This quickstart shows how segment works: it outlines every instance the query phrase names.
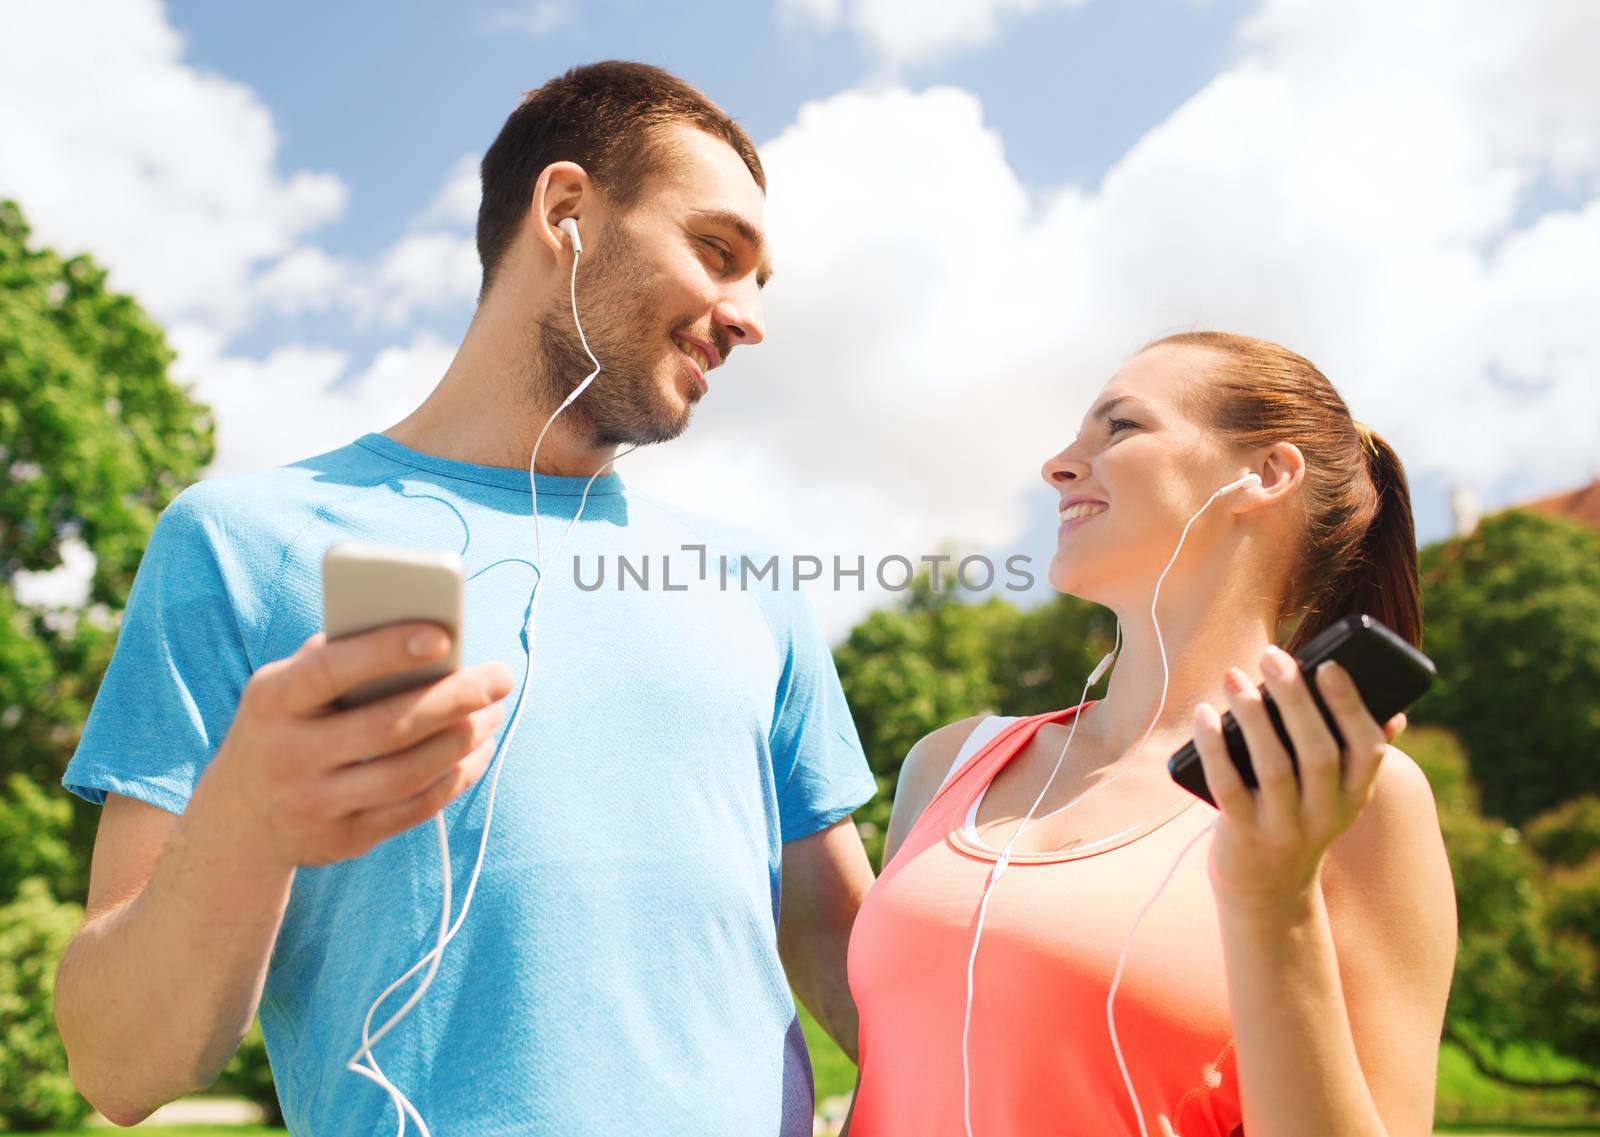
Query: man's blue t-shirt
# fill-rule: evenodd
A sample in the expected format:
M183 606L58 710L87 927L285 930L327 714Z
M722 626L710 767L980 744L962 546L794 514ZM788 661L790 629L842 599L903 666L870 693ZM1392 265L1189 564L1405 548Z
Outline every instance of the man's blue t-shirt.
M596 478L579 522L541 592L529 701L506 752L478 895L423 1001L376 1049L378 1061L438 1135L797 1135L811 1133L812 1074L776 945L781 847L850 815L875 789L827 647L803 598L748 539L623 488L619 475ZM228 729L251 671L291 653L322 626L321 557L343 539L460 552L467 573L462 665L500 659L522 682L522 630L535 573L527 473L440 459L371 433L345 448L283 468L204 482L185 491L162 515L136 577L114 655L64 784L92 802L113 791L180 813ZM370 1001L436 943L441 874L432 822L344 863L298 870L259 1012L287 1123L297 1135L390 1134L395 1112L385 1092L345 1069ZM446 810L458 907L482 832L488 777ZM549 557L575 513L587 479L538 477L543 555Z

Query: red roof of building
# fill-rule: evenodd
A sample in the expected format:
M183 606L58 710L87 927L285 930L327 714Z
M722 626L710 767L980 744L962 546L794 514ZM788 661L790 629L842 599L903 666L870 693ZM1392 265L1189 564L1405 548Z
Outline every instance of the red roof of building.
M1518 507L1553 515L1561 516L1587 524L1600 531L1600 478L1588 485L1523 504Z

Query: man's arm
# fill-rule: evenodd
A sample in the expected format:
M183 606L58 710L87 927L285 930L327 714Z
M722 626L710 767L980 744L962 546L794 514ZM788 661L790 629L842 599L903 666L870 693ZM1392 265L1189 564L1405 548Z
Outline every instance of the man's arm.
M249 829L235 815L237 805L202 781L189 810L181 818L135 799L108 794L96 838L86 919L61 962L54 1009L76 1086L113 1123L134 1125L161 1104L212 1082L245 1034L258 1003L272 947L287 901L294 870L266 861L239 836Z
M439 629L405 624L326 645L318 634L290 658L262 667L249 681L232 725L181 818L128 798L109 797L95 845L87 918L62 959L56 985L56 1017L76 1086L104 1115L118 1124L133 1125L162 1104L213 1080L245 1032L256 1009L296 866L349 859L431 817L478 779L489 760L512 677L501 664L485 664L355 709L333 711L334 698L366 681L444 654L446 637L419 651L414 636Z
M858 1061L858 1023L856 1009L848 987L846 964L849 935L856 913L873 880L871 867L854 824L847 818L812 835L784 844L778 946L789 980L805 1006L852 1061Z

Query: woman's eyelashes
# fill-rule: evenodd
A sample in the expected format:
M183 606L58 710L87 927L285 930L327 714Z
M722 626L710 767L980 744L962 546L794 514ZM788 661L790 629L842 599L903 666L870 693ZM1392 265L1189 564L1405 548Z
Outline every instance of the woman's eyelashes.
M1110 437L1115 437L1124 430L1137 429L1139 424L1126 418L1109 418L1107 422L1107 432Z

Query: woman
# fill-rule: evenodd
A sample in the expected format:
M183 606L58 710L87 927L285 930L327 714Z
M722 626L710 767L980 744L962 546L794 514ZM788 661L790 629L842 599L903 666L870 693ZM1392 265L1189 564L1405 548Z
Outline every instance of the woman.
M1339 617L1365 611L1416 644L1421 622L1413 525L1403 469L1387 443L1355 422L1327 379L1305 359L1276 345L1234 335L1196 332L1161 340L1137 354L1106 386L1075 440L1042 468L1063 506L1051 584L1114 610L1123 645L1105 698L1073 709L1016 720L971 718L936 730L913 747L904 764L886 844L886 866L856 920L849 951L850 984L860 1010L861 1076L849 1130L853 1137L1030 1137L1037 1134L1292 1137L1424 1137L1431 1133L1437 1050L1456 943L1453 892L1430 789L1414 762L1388 744L1405 720L1375 723L1336 666L1315 676L1339 726L1343 748L1325 725L1288 654ZM1193 736L1219 811L1173 784L1164 760ZM1218 716L1227 709L1240 720L1261 785L1248 791L1228 763ZM1263 681L1283 713L1301 769L1297 779L1256 691Z

